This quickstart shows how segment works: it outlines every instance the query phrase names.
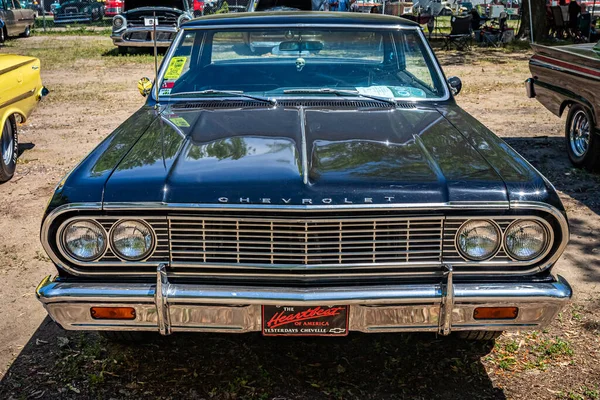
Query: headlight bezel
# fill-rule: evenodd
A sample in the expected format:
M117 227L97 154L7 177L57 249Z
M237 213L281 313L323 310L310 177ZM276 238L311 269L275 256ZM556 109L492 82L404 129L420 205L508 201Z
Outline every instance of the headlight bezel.
M455 243L455 248L462 258L470 262L481 262L488 261L494 258L498 253L502 247L503 241L503 232L498 223L491 219L485 218L470 218L460 225L456 232L454 243ZM484 222L488 223L495 229L498 239L495 247L493 251L488 255L484 257L473 257L467 254L461 247L459 243L461 231L468 224L475 222Z
M129 218L122 218L117 221L112 225L108 234L108 239L110 248L112 253L118 258L124 261L131 262L143 262L152 256L155 250L156 250L157 242L156 232L155 232L153 227L143 219ZM126 222L132 222L139 223L145 226L148 230L150 234L152 242L149 248L142 256L133 258L134 257L129 257L123 254L117 250L117 247L114 241L114 235L116 228L120 225Z
M126 27L126 18L121 15L117 15L113 17L112 25L113 29L118 30L122 29L122 28ZM121 21L121 25L117 26L116 23L117 20Z
M532 262L538 259L546 254L550 247L551 241L553 240L552 235L552 231L545 224L538 220L530 218L521 218L515 220L510 224L506 228L503 233L502 246L508 257L512 259L517 262ZM532 223L536 224L541 228L544 233L544 244L539 252L535 256L527 258L521 258L514 254L510 249L507 243L508 237L509 237L508 233L515 225L524 223Z
M91 263L101 259L105 256L109 248L109 238L108 233L101 223L91 218L82 218L66 221L61 228L59 238L59 245L63 253L74 261L80 263ZM67 232L69 227L75 224L84 222L90 223L99 228L104 237L104 242L102 250L95 256L91 258L82 258L73 253L68 247L66 237Z

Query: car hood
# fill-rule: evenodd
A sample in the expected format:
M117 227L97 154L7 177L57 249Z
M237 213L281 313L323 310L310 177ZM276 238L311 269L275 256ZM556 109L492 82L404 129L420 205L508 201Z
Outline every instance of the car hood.
M504 202L510 200L541 200L552 190L543 178L503 142L457 106L440 107L336 109L292 107L217 108L179 109L169 107L154 120L113 169L105 183L103 198L104 203L137 202L152 202L190 204L268 204L291 205L480 202ZM127 121L120 129L127 130Z

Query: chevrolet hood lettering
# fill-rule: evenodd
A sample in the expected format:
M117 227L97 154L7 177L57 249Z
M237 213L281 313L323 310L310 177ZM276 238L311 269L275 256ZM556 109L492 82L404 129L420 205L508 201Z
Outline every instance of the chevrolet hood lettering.
M326 204L336 204L332 198L323 198L319 200L316 200L304 198L297 203L305 205ZM261 198L257 199L243 198L239 198L238 204L273 204L270 198ZM233 201L226 197L219 197L217 200L218 203L236 203L236 199L232 199ZM356 203L363 204L373 204L373 198L367 197ZM391 203L394 198L393 196L383 196L382 198L386 202ZM345 198L339 203L344 204L354 204L354 201L349 200L348 198ZM289 204L292 203L292 199L281 198L280 201L285 204Z

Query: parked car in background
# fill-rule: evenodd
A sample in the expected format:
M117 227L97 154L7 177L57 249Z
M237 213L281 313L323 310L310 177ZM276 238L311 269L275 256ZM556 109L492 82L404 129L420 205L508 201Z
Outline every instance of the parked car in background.
M121 54L126 54L130 47L152 47L154 43L154 31L156 31L156 43L158 47L168 47L177 33L181 24L193 18L192 11L188 0L126 0L124 4L124 11L113 18L111 38Z
M345 336L350 332L434 332L477 340L491 340L505 330L539 330L551 323L573 294L566 280L550 271L567 245L569 234L565 211L553 186L533 166L454 102L462 86L458 77L446 79L419 25L399 17L369 14L296 11L210 15L183 24L163 61L154 85L145 77L137 85L148 101L100 144L57 186L43 217L41 236L43 246L59 274L42 280L35 293L53 320L68 330L102 331L111 339L136 340L143 331L166 335L175 332L261 332L266 336ZM283 39L269 57L246 50L243 35L257 32Z
M526 81L526 85L528 97L535 98L550 111L560 117L566 112L567 114L565 129L566 149L570 161L577 167L585 167L591 170L600 170L600 135L599 131L600 109L600 42L596 44L591 43L549 47L535 44L531 44L535 54L531 58L529 64L532 77Z
M54 9L54 24L88 23L102 20L105 11L104 7L104 3L98 2L94 0L61 0L59 6Z
M250 0L247 7L247 12L283 12L312 11L312 0ZM252 53L266 53L277 49L277 46L287 38L279 32L269 33L271 32L247 31L242 34L245 43ZM314 40L318 39L314 35L309 37L308 32L304 32L304 38L307 40ZM286 33L290 40L294 38L294 33L290 31Z
M42 8L39 2L36 0L30 1L32 0L24 0L26 1L21 1L21 7L24 9L30 9L34 11L34 17L36 17L42 14Z
M0 54L0 182L4 182L12 178L15 171L18 154L18 126L26 121L39 100L47 94L47 90L43 87L40 76L40 61L36 58L14 55Z
M16 36L29 37L35 22L35 12L30 9L23 9L19 0L0 0L0 43L3 43L9 36Z
M107 17L113 17L118 14L120 14L123 10L124 0L107 0L105 3L105 14L103 14Z

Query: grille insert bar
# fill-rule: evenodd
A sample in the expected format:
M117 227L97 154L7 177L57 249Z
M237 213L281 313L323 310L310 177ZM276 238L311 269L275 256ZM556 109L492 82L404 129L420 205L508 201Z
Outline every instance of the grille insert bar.
M204 264L246 264L270 266L276 265L300 268L308 266L324 269L354 264L375 265L382 263L406 264L411 263L430 263L439 265L441 261L443 217L391 218L285 219L196 217L192 216L169 216L169 223L172 267L200 267Z

